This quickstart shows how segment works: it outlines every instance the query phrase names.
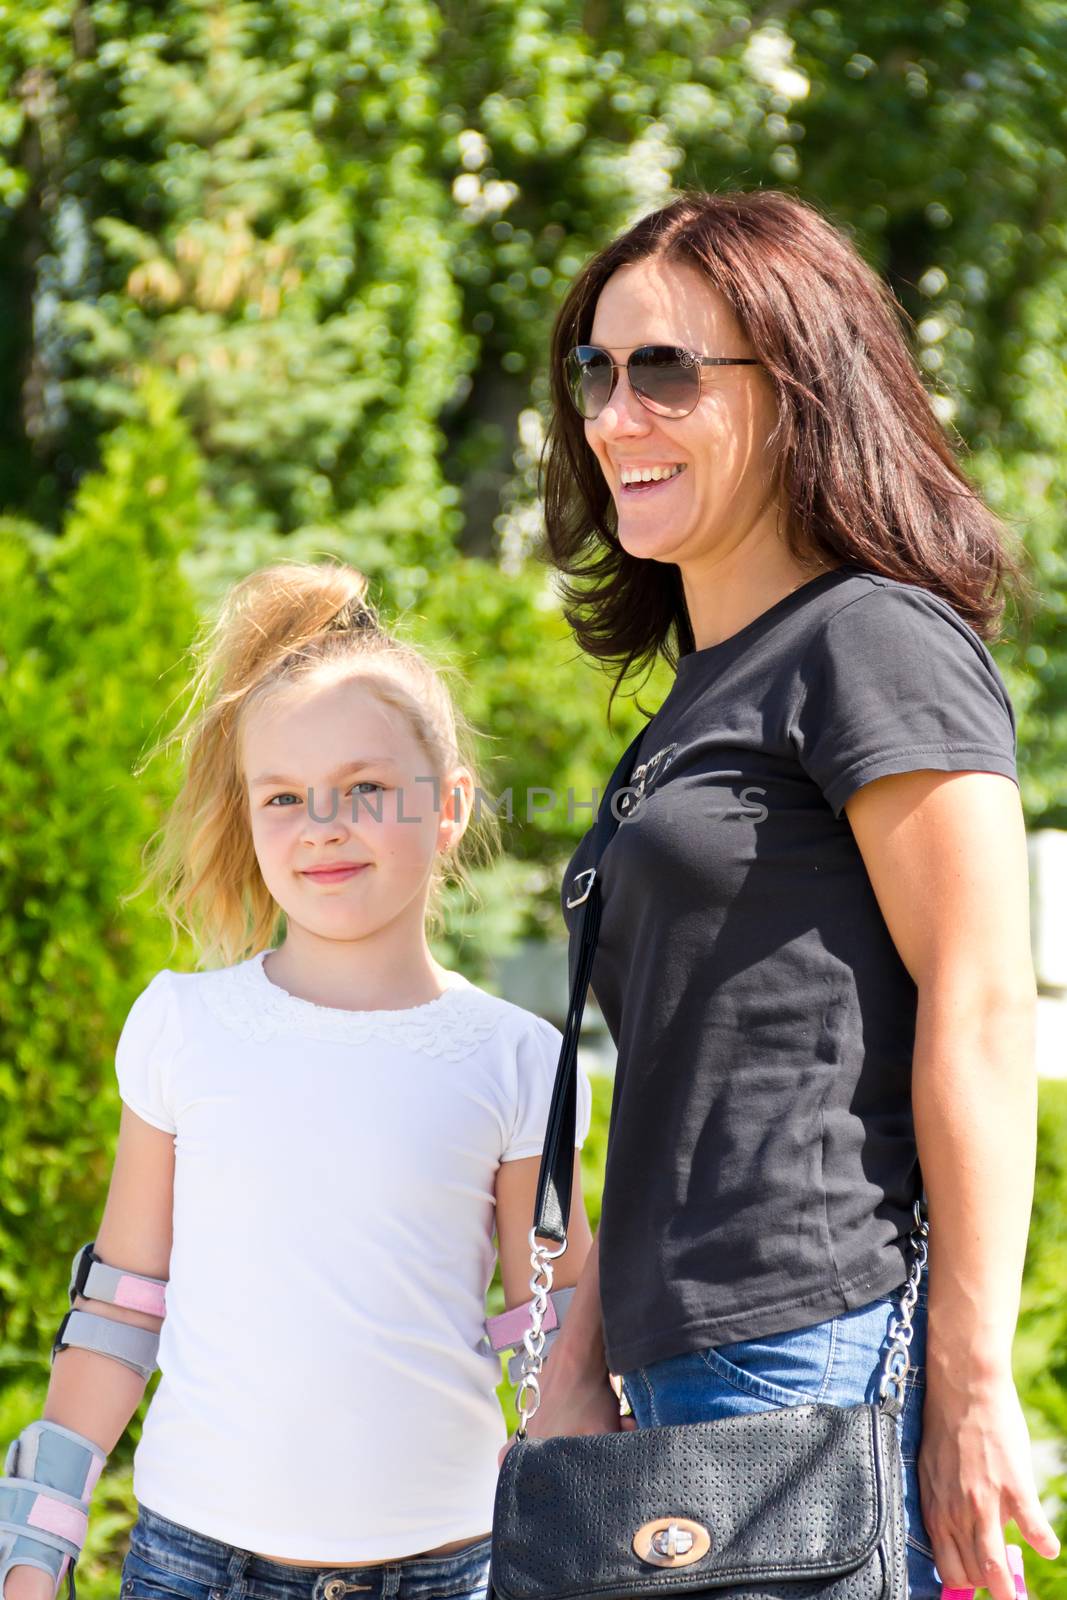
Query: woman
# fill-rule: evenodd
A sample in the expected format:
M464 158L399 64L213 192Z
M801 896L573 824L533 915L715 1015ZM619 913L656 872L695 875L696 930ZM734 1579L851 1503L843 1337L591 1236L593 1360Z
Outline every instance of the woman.
M631 782L633 808L601 863L602 923L592 985L619 1050L601 1227L547 1371L531 1435L598 1432L625 1426L607 1374L619 1374L638 1426L690 1422L818 1399L841 1405L876 1400L888 1328L909 1270L912 1206L926 1187L931 1241L902 1424L911 1594L924 1600L946 1585L987 1585L995 1600L1014 1600L1002 1529L1010 1517L1044 1557L1059 1547L1039 1504L1010 1359L1032 1192L1035 1090L1026 857L1010 700L988 650L1008 580L1023 583L995 520L963 479L913 366L890 296L839 231L795 198L766 192L686 196L641 221L587 264L560 309L553 344L554 417L545 469L549 550L567 585L568 616L584 649L626 672L665 654L678 677L646 729ZM564 875L564 911L576 875L589 863L587 834Z

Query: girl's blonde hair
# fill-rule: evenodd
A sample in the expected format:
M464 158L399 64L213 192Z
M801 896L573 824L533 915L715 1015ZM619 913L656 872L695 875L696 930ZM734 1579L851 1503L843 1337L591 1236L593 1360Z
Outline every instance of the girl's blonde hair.
M254 572L232 587L216 619L205 626L191 649L197 665L190 701L175 729L148 752L138 772L162 749L180 741L184 779L163 823L146 845L147 872L133 895L152 889L176 936L181 929L191 936L204 964L230 965L274 943L283 914L261 877L253 844L245 780L241 768L242 730L248 712L271 695L298 693L308 686L360 677L381 701L405 717L438 778L460 765L473 776L476 798L483 794L475 760L475 731L457 708L445 679L450 669L383 627L366 595L369 580L358 570L337 562L306 563L287 560ZM466 857L489 861L500 837L494 809L476 803L461 841L462 857L451 850L434 858L427 909L429 932L440 929L440 892L450 879L477 898L465 867Z

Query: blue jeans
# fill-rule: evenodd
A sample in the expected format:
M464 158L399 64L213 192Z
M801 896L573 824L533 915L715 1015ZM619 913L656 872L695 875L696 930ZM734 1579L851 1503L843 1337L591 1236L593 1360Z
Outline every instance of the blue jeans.
M890 1320L899 1311L899 1291L856 1310L812 1326L674 1356L622 1375L624 1389L638 1427L706 1421L752 1412L819 1401L844 1406L876 1401ZM909 1592L912 1600L940 1600L941 1587L920 1508L917 1466L925 1388L926 1286L924 1281L914 1316L915 1333L911 1349L912 1366L905 1387L905 1403L898 1427L903 1456Z
M491 1540L489 1536L447 1555L389 1560L364 1566L305 1567L273 1561L190 1530L140 1505L121 1576L120 1600L253 1600L345 1600L357 1593L369 1600L486 1600Z

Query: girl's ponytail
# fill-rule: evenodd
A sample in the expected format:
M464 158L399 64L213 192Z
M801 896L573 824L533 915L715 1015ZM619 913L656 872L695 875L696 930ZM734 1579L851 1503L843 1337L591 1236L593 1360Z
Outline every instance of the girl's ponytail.
M231 589L217 619L199 645L204 661L200 677L205 688L216 684L222 696L242 696L282 659L303 649L316 637L331 632L361 631L380 632L377 616L366 598L368 579L350 566L281 562L250 574Z

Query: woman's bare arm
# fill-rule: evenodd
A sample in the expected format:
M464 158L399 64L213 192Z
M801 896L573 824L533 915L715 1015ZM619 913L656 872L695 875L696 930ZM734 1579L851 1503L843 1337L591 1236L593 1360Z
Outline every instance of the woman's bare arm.
M172 1234L174 1137L148 1124L124 1106L107 1200L95 1243L95 1254L104 1262L148 1277L168 1278ZM114 1359L83 1349L69 1348L56 1355L42 1416L88 1438L110 1454L142 1400L147 1381ZM53 1585L45 1572L22 1566L12 1569L4 1585L3 1600L49 1600ZM79 1308L152 1330L159 1330L163 1319L78 1296L74 1304Z
M1035 1155L1034 978L1029 939L1027 854L1019 794L1009 777L979 772L943 773L924 770L875 779L848 800L846 811L895 946L919 990L913 1070L913 1105L920 1162L927 1191L931 1235L927 1391L919 1465L924 1515L941 1578L950 1587L985 1586L996 1600L1013 1600L1014 1585L1006 1564L1003 1526L1012 1517L1033 1548L1051 1558L1059 1544L1037 1501L1027 1432L1012 1379L1011 1356L1031 1204Z

